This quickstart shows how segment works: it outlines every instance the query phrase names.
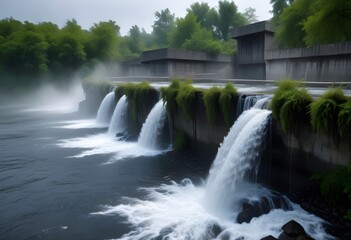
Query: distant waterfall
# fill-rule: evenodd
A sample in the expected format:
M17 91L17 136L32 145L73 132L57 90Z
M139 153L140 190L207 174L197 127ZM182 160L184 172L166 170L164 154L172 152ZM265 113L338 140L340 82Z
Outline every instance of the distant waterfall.
M111 117L111 113L112 113L115 100L115 93L113 92L109 92L104 98L101 103L97 113L96 120L97 123L102 124L108 125L110 121Z
M151 149L156 149L159 147L158 144L158 139L162 132L162 129L164 125L166 117L166 110L163 103L163 100L159 100L153 108L149 114L145 122L142 127L140 135L139 134L138 144L146 148Z
M257 101L265 97L266 96L260 95L241 95L239 98L237 108L237 117L239 117L241 113L249 109L255 105Z
M219 150L211 168L207 182L205 200L210 210L216 214L225 214L230 211L235 199L237 191L240 186L244 181L246 176L251 173L257 174L261 147L265 137L266 127L269 121L270 111L252 108L241 115L233 125L229 133L225 138Z
M115 136L117 132L118 133L124 133L127 127L127 119L126 121L127 109L128 105L127 100L127 98L124 94L119 100L116 106L114 111L109 125L108 132L109 134Z
M263 96L262 98L257 100L253 107L253 108L262 109L266 109L270 99L272 98L269 96Z

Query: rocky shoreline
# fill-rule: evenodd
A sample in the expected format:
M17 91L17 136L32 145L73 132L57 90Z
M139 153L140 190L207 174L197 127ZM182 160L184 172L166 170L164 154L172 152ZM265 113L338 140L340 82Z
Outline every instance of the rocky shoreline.
M351 239L351 221L345 218L347 211L347 206L333 206L327 203L322 197L319 190L319 187L316 183L310 182L303 187L293 190L290 198L293 202L297 203L305 210L327 221L329 224L326 225L326 231L330 234L338 239L345 240Z

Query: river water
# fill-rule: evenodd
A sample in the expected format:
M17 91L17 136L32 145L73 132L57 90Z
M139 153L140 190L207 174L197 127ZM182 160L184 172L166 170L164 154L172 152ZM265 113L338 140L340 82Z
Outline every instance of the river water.
M108 132L108 124L103 124L93 119L83 119L76 113L68 113L53 107L34 107L22 105L0 107L0 239L126 239L133 240L144 239L194 240L213 239L242 239L255 240L270 235L278 237L281 232L281 226L292 219L303 225L307 233L316 239L333 239L323 231L324 221L304 211L297 205L289 203L289 209L274 209L260 217L252 219L250 223L237 224L235 220L241 208L241 198L256 202L264 196L271 195L269 190L257 184L242 181L243 169L252 168L246 164L254 166L250 161L256 159L261 140L270 111L253 109L243 114L234 126L219 150L211 171L209 167L215 156L194 156L190 153L180 155L173 152L167 147L160 149L148 143L154 139L143 140L143 134L150 135L157 133L154 128L163 124L163 105L159 102L150 113L150 118L155 119L154 123L146 121L141 132L138 142L117 141L112 134ZM234 184L232 180L238 178Z
M191 157L174 156L171 152L165 153L154 156L127 157L106 165L116 153L112 151L98 154L88 154L82 157L71 158L85 150L81 148L66 148L61 146L64 140L84 138L94 146L94 141L105 133L107 129L93 124L94 120L81 120L76 115L68 114L58 114L47 109L31 109L27 106L2 106L0 110L0 239L102 239L117 238L130 231L129 225L123 223L125 218L117 216L107 217L91 214L101 210L101 205L118 205L123 200L122 196L141 198L144 193L140 192L137 188L157 186L162 183L168 183L172 180L179 181L186 177L198 182L201 177L205 177L208 171L208 165L193 161L188 161Z

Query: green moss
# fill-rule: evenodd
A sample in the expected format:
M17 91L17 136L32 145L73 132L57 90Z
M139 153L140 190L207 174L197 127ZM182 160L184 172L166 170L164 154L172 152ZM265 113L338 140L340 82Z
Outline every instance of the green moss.
M340 105L340 110L338 116L337 125L338 123L338 131L340 135L341 136L342 136L346 133L351 133L351 101L347 101L349 102Z
M173 144L173 146L175 150L175 151L179 152L185 150L188 146L188 139L185 133L183 132L185 131L178 131L175 140Z
M342 206L348 206L349 208L347 215L344 217L351 219L351 210L350 206L351 202L351 165L344 167L339 167L339 168L327 173L324 173L313 176L312 179L315 180L319 184L322 197L330 204Z
M273 117L278 120L281 124L282 128L284 132L291 132L302 123L309 123L309 115L308 117L309 106L312 101L312 97L308 94L307 90L303 88L303 84L297 81L287 79L289 80L277 81L277 88L274 93L270 106L272 113Z
M337 130L338 126L337 122L339 113L341 108L341 105L347 102L348 98L344 94L341 88L330 88L328 91L312 103L310 107L311 122L313 129L319 132L324 133L329 133L334 134Z
M273 117L278 120L280 119L280 111L286 100L283 96L287 92L293 90L295 90L302 86L302 84L296 80L286 79L287 80L276 81L277 88L274 92L274 94L271 102L270 107L271 108Z
M122 95L126 95L128 103L130 104L132 112L132 117L134 122L136 122L138 113L139 112L145 108L146 108L146 104L149 100L151 91L155 89L154 88L150 86L150 84L146 82L143 82L139 83L128 83L118 84L117 88L115 89L115 93L117 97L121 97Z
M206 109L207 116L211 124L215 124L216 120L216 115L218 114L219 106L219 100L221 92L221 89L217 87L213 87L203 92L203 99Z
M183 114L188 118L192 120L196 119L195 118L195 114L196 94L196 88L191 85L191 81L185 81L180 84L178 93L176 97L176 102L178 107Z
M234 120L234 114L233 114L235 106L234 104L234 100L237 95L237 91L235 87L230 83L227 83L225 87L221 90L219 99L219 103L220 109L224 118L224 120L227 125L227 126L231 126Z
M281 107L279 114L279 119L281 123L284 132L290 132L294 130L294 128L298 127L300 123L309 123L308 114L309 106L312 102L312 98L305 89L293 89L295 90L290 90L285 93L281 97L283 104Z
M99 92L100 93L105 96L107 93L111 91L111 90L114 86L111 82L103 79L100 79L88 77L89 78L85 78L82 82L82 87L85 92L87 92L93 89L94 91L98 90Z
M166 104L166 108L168 112L168 113L173 114L173 112L176 106L176 97L178 93L181 82L180 80L174 79L173 81L172 79L170 86L168 87L161 87L160 89L160 93L161 97L163 100L164 104Z

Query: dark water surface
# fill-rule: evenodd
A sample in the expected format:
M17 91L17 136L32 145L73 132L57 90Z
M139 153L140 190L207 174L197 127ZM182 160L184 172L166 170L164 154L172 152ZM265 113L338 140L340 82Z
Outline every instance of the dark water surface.
M105 165L112 154L92 155L80 158L68 158L79 153L82 149L68 148L61 148L57 144L60 140L79 137L106 132L106 129L97 128L79 129L70 129L58 128L60 122L78 117L77 116L34 111L25 111L25 106L13 106L11 107L0 107L0 239L102 239L117 238L130 231L123 218L117 215L108 217L90 214L101 210L101 205L119 205L122 196L143 198L142 193L138 188L156 186L174 180L178 181L186 177L198 181L206 176L208 172L208 163L202 165L195 161L189 162L192 157L187 156L183 157L170 153L149 157L141 157L130 159L124 159L111 164Z

